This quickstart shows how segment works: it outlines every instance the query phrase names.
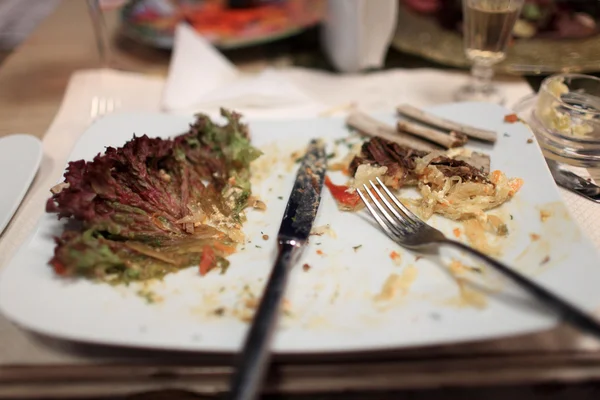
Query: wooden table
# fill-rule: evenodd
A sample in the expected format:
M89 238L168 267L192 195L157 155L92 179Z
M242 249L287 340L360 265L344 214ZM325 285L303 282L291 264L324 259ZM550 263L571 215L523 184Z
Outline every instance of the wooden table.
M308 359L278 359L267 388L272 393L286 392L286 398L329 398L335 394L335 398L396 398L402 394L424 399L435 398L444 390L444 396L451 398L497 398L542 392L559 394L551 398L584 398L591 393L598 393L599 385L593 382L600 379L600 346L564 327L551 332L487 342L397 352L393 354L373 354L377 361L371 362L366 358L331 359L327 362ZM58 109L68 80L73 71L84 68L96 68L99 64L92 28L88 18L85 2L81 0L64 0L53 14L43 22L31 37L8 57L0 69L0 136L18 132L26 132L41 138ZM78 367L41 365L37 367L0 366L0 387L15 389L15 393L25 393L24 387L61 398L73 394L82 395L101 384L104 390L94 392L98 396L121 395L156 389L190 389L209 397L225 388L230 369L228 357L198 360L197 356L132 354L103 348L86 348L90 356L113 355L122 361ZM134 70L152 74L165 74L169 57L169 53L140 47L122 39L114 51L119 62ZM286 63L288 59L279 52L277 44L271 48L234 52L230 55L246 69L260 69L266 63ZM114 33L117 29L117 12L111 12L107 14L108 29ZM169 392L161 398L178 399L190 398L182 392ZM303 44L295 43L295 50L304 51ZM124 355L132 356L135 361L121 359Z

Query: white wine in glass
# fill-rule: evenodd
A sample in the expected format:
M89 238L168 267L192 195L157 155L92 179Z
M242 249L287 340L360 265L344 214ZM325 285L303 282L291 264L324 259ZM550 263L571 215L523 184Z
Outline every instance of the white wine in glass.
M505 100L504 95L492 84L493 70L493 65L503 60L506 56L506 49L513 29L525 0L463 0L463 29L465 53L472 64L471 74L473 79L469 84L459 89L455 96L458 101L482 101L502 104Z

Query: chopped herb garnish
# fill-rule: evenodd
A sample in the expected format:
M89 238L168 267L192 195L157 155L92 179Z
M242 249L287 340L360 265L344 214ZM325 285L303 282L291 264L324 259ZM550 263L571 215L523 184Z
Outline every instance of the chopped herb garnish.
M281 196L276 197L280 200L283 200L283 197Z
M255 245L255 247L261 249L262 247L258 245Z
M510 216L511 221L512 220L514 219L514 218L512 214Z
M332 152L334 153L331 153L327 154L327 159L332 159L336 157L336 153Z
M504 133L503 136L505 137L509 137L511 136L507 133Z
M360 245L354 246L352 247L355 252L362 247L362 244L358 244Z

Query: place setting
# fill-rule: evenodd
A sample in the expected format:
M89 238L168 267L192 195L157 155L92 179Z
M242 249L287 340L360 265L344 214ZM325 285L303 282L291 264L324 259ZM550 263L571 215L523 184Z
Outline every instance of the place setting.
M258 399L262 393L300 394L311 385L327 393L342 393L348 388L363 393L411 388L396 377L404 373L431 388L442 380L450 385L472 375L475 386L490 378L509 383L516 370L535 383L540 356L557 368L571 368L586 354L598 357L600 332L600 269L600 189L597 185L600 79L588 74L551 73L535 91L521 80L495 79L492 68L509 54L511 31L527 1L464 0L465 54L472 64L471 74L427 68L348 72L273 65L249 71L220 52L230 46L251 46L264 32L242 40L210 37L198 17L215 9L185 10L198 18L196 25L179 21L167 30L154 18L146 31L144 20L155 14L133 1L118 16L127 21L125 34L145 46L172 47L163 77L112 68L74 70L54 120L41 140L32 135L0 136L1 181L4 187L0 211L0 293L0 312L13 331L5 344L15 343L12 356L35 368L57 364L56 379L66 389L71 375L95 393L130 365L134 374L122 379L150 384L154 373L188 380L186 390L232 399ZM371 47L353 55L373 60L379 33L370 35ZM26 369L15 372L6 365L20 383L30 378ZM370 392L368 380L379 374L382 385ZM310 27L323 9L300 22Z

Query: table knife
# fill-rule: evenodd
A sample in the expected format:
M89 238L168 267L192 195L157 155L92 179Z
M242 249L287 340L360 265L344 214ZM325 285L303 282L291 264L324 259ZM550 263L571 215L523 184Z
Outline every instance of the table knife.
M233 375L228 398L238 400L254 399L258 393L265 375L270 357L270 348L280 311L280 307L287 283L290 269L298 259L304 246L307 241L318 210L327 164L327 160L324 143L319 140L312 140L302 161L283 217L277 239L278 245L277 257L245 341Z
M553 160L546 159L547 164L556 183L563 187L591 200L600 203L600 187L592 183L570 171L560 167L560 164Z

